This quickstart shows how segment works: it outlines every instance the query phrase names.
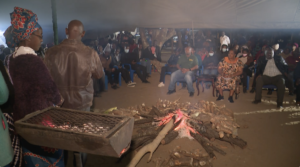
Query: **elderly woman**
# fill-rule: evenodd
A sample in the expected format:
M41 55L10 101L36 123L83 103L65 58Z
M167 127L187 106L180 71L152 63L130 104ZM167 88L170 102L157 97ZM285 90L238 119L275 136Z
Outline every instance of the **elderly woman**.
M37 55L35 52L38 51L43 40L42 29L38 23L37 24L38 19L36 14L29 10L17 7L15 7L13 12L10 14L12 27L11 25L4 33L8 47L12 48L15 47L15 51L10 57L8 61L9 72L15 91L14 96L13 117L14 121L20 120L25 116L33 112L47 108L52 106L61 104L61 97L57 87L51 77L49 72L41 59ZM23 163L25 167L40 166L56 166L60 167L64 166L64 161L63 150L52 148L42 147L33 145L26 141L25 139L21 138L21 145L23 153Z
M242 75L243 69L243 65L242 61L235 57L235 53L234 50L230 50L228 53L228 57L223 58L219 63L218 68L218 70L219 74L217 78L216 87L219 92L219 96L217 99L217 101L223 100L224 99L223 92L224 89L228 89L230 90L230 94L228 99L231 103L235 102L233 100L233 95L236 87L236 83L240 78L241 73Z

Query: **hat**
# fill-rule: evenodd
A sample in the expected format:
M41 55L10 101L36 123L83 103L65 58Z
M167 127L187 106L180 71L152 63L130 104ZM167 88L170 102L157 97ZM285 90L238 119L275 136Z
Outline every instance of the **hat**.
M24 9L19 7L15 7L13 12L11 14L10 12L11 22L11 26L7 28L7 29L3 35L5 36L8 47L14 47L18 46L19 42L28 38L34 31L38 30L41 26L37 23L38 19L37 15L35 14L30 10Z

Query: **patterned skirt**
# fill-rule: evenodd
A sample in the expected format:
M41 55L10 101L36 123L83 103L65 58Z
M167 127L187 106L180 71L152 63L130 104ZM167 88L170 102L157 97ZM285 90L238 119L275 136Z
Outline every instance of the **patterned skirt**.
M240 80L240 77L238 76L231 78L225 78L221 76L218 76L217 79L216 84L216 88L219 89L225 90L223 89L235 90L237 82L238 81Z
M25 140L22 138L21 137L21 142L23 154L24 166L27 167L64 167L64 157L63 150L59 149L52 148L39 146L33 145L29 143Z

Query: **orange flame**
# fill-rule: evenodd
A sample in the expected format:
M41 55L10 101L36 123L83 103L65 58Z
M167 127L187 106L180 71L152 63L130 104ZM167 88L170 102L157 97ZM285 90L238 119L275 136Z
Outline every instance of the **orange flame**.
M159 120L161 120L158 126L164 125L170 121L175 114L176 118L176 119L174 123L178 123L176 122L181 121L180 124L173 130L177 131L181 129L187 130L186 131L186 135L187 133L190 137L190 132L195 133L197 132L191 127L187 124L186 120L190 118L190 117L179 109L174 112L176 113L171 113L161 119Z

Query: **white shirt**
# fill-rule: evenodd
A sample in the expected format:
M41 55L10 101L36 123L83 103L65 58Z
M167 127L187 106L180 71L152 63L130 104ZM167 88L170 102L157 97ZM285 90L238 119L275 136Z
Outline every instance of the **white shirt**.
M227 44L227 47L230 43L230 40L228 36L224 35L225 36L221 36L220 39L220 43L221 45L226 44Z
M278 76L278 75L282 75L282 74L278 69L275 63L274 58L273 58L269 60L268 61L267 63L264 71L263 74L264 75L271 77Z

